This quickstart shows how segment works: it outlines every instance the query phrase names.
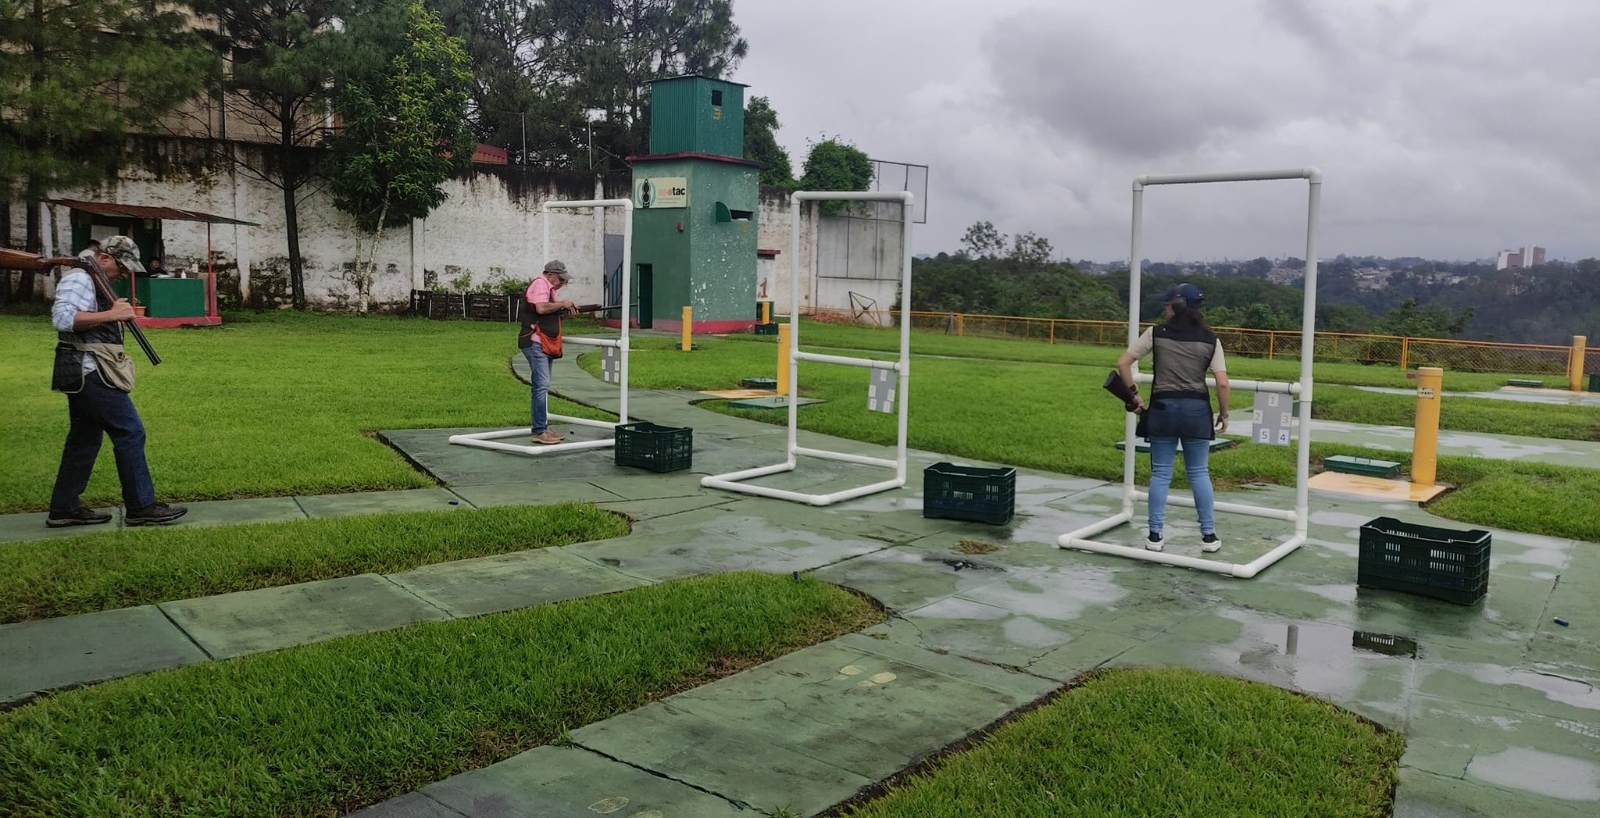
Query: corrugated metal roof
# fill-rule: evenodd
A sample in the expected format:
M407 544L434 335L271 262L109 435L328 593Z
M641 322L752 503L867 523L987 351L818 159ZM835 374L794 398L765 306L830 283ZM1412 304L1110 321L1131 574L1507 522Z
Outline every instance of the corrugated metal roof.
M47 203L63 205L75 210L108 216L174 220L250 226L260 226L255 223L218 216L202 212L166 207L131 205L64 199L46 199Z

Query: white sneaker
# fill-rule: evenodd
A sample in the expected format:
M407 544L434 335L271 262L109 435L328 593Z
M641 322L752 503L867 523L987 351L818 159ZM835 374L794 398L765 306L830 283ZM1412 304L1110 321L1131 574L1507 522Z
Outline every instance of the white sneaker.
M1145 544L1146 549L1159 552L1163 550L1165 541L1164 532L1150 531Z
M1214 533L1206 534L1202 537L1201 551L1205 552L1214 552L1219 550L1222 544L1220 538Z

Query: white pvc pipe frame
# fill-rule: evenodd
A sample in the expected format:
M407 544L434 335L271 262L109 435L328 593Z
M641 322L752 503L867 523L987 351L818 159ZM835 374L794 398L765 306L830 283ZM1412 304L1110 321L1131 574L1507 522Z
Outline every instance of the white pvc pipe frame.
M623 253L621 283L621 333L619 339L567 336L564 342L620 349L620 394L619 421L611 422L554 414L548 414L549 419L610 430L614 433L609 438L544 445L502 443L499 439L531 435L531 427L480 433L451 435L448 443L526 455L538 455L583 449L615 447L615 427L628 422L631 282L631 244L633 203L629 198L579 201L549 201L542 204L543 230L543 253L540 264L550 260L550 216L553 209L572 209L620 207L624 215Z
M702 486L823 506L870 494L902 487L906 484L907 460L908 388L910 355L910 327L906 310L900 312L901 343L898 360L893 362L804 352L799 349L800 325L798 319L800 271L794 269L791 276L789 352L787 460L782 463L702 478ZM894 371L898 373L897 396L898 425L896 458L892 460L861 455L800 447L797 442L798 420L798 365L801 360ZM762 486L743 484L743 480L795 470L800 455L836 461L893 468L896 476L892 479L826 494L812 494ZM908 299L911 291L911 208L915 197L910 191L884 192L799 191L791 196L791 264L798 264L800 253L801 206L804 201L899 201L902 205L902 265L901 286L902 300Z
M1299 428L1297 458L1296 506L1293 511L1222 502L1215 503L1215 510L1294 522L1294 536L1250 563L1238 564L1154 551L1141 547L1098 542L1090 538L1133 520L1135 502L1148 501L1149 493L1139 491L1134 483L1136 416L1127 414L1125 429L1123 496L1121 513L1060 536L1055 547L1082 550L1219 573L1249 579L1303 545L1308 539L1309 498L1308 493L1311 415L1313 395L1313 361L1317 274L1316 231L1320 210L1321 172L1314 168L1284 170L1139 177L1133 181L1132 237L1130 257L1129 346L1138 339L1141 298L1141 258L1143 191L1146 186L1222 182L1303 179L1309 181L1300 377L1296 383L1230 380L1231 387L1249 391L1286 393L1299 396ZM1169 503L1193 508L1195 504L1192 495L1169 495ZM1136 374L1137 382L1151 383L1151 375ZM1215 386L1214 378L1206 379L1209 386Z

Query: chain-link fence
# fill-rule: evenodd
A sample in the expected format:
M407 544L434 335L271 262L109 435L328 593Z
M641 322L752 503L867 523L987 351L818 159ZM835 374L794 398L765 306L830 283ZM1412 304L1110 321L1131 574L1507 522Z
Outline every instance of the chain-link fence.
M1406 369L1422 366L1435 366L1454 371L1541 375L1570 375L1575 349L1571 346L1508 343L1329 332L1318 332L1315 337L1315 360L1353 362L1372 365L1388 365ZM914 311L909 315L913 328L947 334L1107 346L1126 346L1128 333L1126 322L965 314L949 312ZM1298 360L1302 352L1300 331L1213 327L1229 354L1270 359L1281 358ZM812 315L835 321L892 325L899 319L896 311L866 311L818 310ZM1600 354L1584 356L1586 374L1600 373Z

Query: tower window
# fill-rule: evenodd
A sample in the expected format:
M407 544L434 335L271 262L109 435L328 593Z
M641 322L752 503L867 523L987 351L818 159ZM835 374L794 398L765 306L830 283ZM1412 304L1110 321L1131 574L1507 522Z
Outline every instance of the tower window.
M723 93L721 89L711 91L711 104L714 106L721 106L723 103Z

